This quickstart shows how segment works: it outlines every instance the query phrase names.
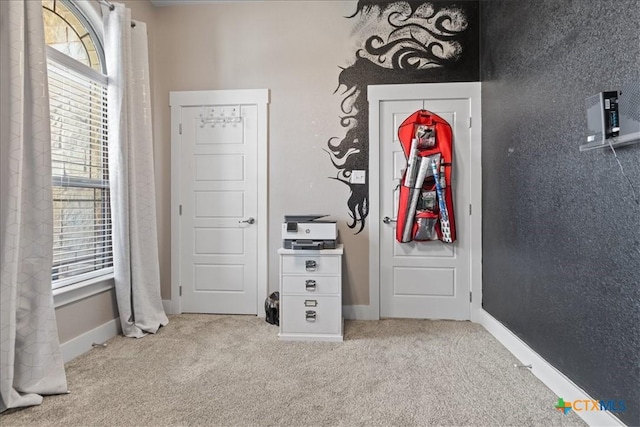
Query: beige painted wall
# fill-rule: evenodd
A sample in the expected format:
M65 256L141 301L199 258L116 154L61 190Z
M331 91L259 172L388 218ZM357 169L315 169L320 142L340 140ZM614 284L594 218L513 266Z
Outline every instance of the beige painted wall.
M155 146L158 205L159 237L163 299L171 298L170 281L170 120L169 91L228 89L269 88L271 95L269 129L269 290L278 288L278 268L277 249L281 246L280 227L285 213L323 213L338 221L342 240L345 245L346 266L343 304L368 304L368 236L366 230L357 236L345 225L349 219L346 203L349 193L345 185L328 178L337 175L324 149L329 138L345 136L339 122L341 96L333 93L337 86L339 66L347 66L354 57L355 42L352 36L353 20L343 18L355 12L356 2L329 1L271 2L242 2L164 7L155 9L155 31L149 31L155 49L152 70L155 80L154 90Z
M346 207L348 187L328 178L337 175L324 149L329 138L345 136L339 124L341 95L333 93L337 86L339 66L350 66L356 44L352 30L354 22L343 17L354 13L356 1L241 2L156 8L147 0L126 0L132 11L132 19L146 22L149 42L151 93L154 111L154 158L156 169L157 203L162 299L171 299L170 238L170 123L169 92L181 90L268 88L271 92L269 135L269 288L274 291L278 285L278 263L276 251L281 246L280 227L284 213L323 213L338 221L342 240L345 245L344 304L368 304L368 236L366 230L357 236L345 225L349 219ZM56 309L60 342L64 343L117 317L117 310L113 290Z
M65 343L91 330L101 326L119 317L115 296L115 290L111 289L82 300L56 308L56 319L57 323L59 340L61 344Z

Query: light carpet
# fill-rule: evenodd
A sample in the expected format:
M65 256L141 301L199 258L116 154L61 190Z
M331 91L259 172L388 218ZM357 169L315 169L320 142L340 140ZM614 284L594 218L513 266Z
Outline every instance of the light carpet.
M184 314L170 316L170 323L156 334L140 339L114 337L105 348L96 348L65 365L71 394L46 397L42 406L8 411L0 417L2 426L188 426L325 426L551 426L586 425L573 411L566 415L554 408L558 398L527 369L514 367L519 362L480 325L467 322L414 320L346 321L344 343L284 342L278 340L276 327L257 317L241 316Z

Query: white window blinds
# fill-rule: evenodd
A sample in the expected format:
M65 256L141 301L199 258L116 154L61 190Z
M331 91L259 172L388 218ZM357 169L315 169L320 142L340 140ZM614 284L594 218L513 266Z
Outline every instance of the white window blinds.
M52 277L53 289L112 272L113 261L108 168L107 133L106 76L48 47L48 72L51 124L53 204L54 210L54 240Z

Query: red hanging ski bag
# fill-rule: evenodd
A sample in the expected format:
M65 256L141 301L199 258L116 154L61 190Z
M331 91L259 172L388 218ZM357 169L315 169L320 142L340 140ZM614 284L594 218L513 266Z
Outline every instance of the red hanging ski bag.
M453 151L451 125L440 116L427 110L419 110L407 118L398 128L398 136L407 160L407 165L401 183L397 220L396 239L400 242L439 240L450 244L456 240L456 236L451 177Z

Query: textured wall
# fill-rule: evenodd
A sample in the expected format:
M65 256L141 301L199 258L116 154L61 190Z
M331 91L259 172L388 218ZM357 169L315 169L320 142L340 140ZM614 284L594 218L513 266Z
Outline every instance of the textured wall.
M619 88L625 82L640 78L640 42L638 31L640 8L637 1L566 0L524 1L488 1L481 2L483 106L483 307L594 398L624 400L628 409L618 416L630 425L640 425L640 208L637 194L640 190L640 144L619 148L616 153L637 193L622 174L611 150L579 152L578 147L584 143L586 124L584 98L601 91Z

